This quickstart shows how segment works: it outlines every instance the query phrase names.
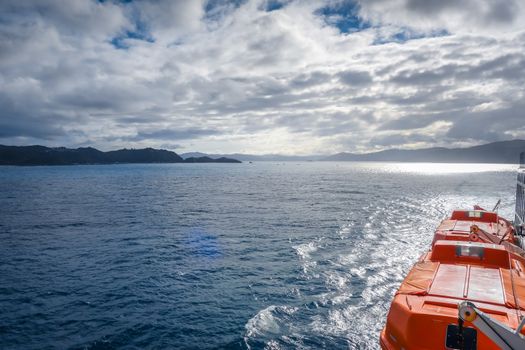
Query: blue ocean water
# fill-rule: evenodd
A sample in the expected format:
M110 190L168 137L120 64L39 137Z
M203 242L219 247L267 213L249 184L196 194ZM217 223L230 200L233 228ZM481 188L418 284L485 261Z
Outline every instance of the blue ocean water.
M490 208L500 197L503 202L500 213L510 218L513 214L516 167L511 165L293 162L269 163L193 164L26 167L0 167L0 349L313 349L378 349L378 336L396 288L418 256L428 248L435 226L451 209L479 204Z

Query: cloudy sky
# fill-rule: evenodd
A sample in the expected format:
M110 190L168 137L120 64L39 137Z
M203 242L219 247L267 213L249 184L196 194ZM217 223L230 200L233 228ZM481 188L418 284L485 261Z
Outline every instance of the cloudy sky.
M66 146L92 146L105 150L124 147L157 147L183 151L301 154L328 154L342 151L361 152L392 148L417 148L431 146L463 146L525 137L525 2L520 0L230 0L102 1L78 0L1 0L0 5L0 144Z

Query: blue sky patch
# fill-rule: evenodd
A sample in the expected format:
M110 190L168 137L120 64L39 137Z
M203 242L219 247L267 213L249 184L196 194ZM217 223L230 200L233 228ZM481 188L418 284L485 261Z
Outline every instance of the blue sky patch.
M117 49L128 49L129 45L126 43L126 39L132 39L145 41L151 43L155 41L150 33L147 25L141 20L137 14L135 14L133 20L134 20L135 28L132 30L127 30L122 34L115 37L110 40L110 43Z
M424 33L415 31L409 28L402 28L400 31L388 37L379 37L374 40L373 45L380 45L390 43L404 43L410 40L423 39L421 38L438 37L447 36L451 34L446 30L439 30L433 31L429 33Z
M233 9L236 9L248 1L246 0L209 0L206 4L204 9L205 13L204 17L208 20L213 21L219 20L223 17L225 13L227 13Z
M153 38L143 33L135 31L126 31L124 34L113 38L110 42L116 49L128 49L129 45L126 43L126 39L132 39L145 41L151 43L155 41Z
M284 7L289 1L270 0L268 1L267 1L265 9L268 12L278 10Z
M341 33L350 33L360 31L371 27L370 23L362 19L359 15L360 8L358 3L354 1L341 1L341 2L318 9L315 13L317 15L322 16L327 24L338 28Z
M231 5L235 8L237 8L243 4L248 0L208 0L205 7L205 12L211 12L220 7Z

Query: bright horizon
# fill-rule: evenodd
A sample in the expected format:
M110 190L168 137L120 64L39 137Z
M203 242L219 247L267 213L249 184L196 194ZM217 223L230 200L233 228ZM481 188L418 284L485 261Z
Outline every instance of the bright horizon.
M121 149L136 149L151 148L172 151L180 155L183 154L192 154L215 155L233 155L237 154L242 155L265 156L286 157L307 157L320 158L344 153L348 154L350 153L358 155L360 154L364 155L366 154L388 150L396 151L394 150L405 151L428 149L427 147L421 148L390 148L376 151L366 152L351 152L343 151L336 153L298 154L272 153L252 153L232 152L228 153L214 152L204 152L197 150L180 151L161 148L157 148L149 146L141 147L126 146L118 148L111 148L105 149L97 147L93 145L87 145L75 147L68 147L61 145L48 145L44 147L57 148L68 148L72 149L79 148L93 148L104 152L113 151ZM30 145L3 145L6 146L44 146L41 144L32 144ZM516 139L512 140L505 140L502 142L511 141L525 141L520 139ZM482 144L478 145L471 145L474 146L479 146L487 144ZM491 163L478 163L481 164L493 164ZM475 163L464 163L467 164L477 164ZM460 147L464 149L469 147ZM449 163L453 165L458 163ZM448 149L452 147L444 147ZM436 164L431 162L428 164ZM500 163L492 163L495 164L502 164Z

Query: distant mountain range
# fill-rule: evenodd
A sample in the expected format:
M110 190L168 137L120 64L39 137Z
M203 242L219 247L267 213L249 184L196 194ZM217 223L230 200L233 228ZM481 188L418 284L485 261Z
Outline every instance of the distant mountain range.
M103 152L91 147L72 149L62 147L52 148L41 146L6 146L0 145L0 165L52 165L85 164L145 163L239 163L243 161L373 161L459 163L505 163L514 164L519 163L519 154L525 151L525 140L511 140L464 148L449 148L439 147L411 150L393 149L377 152L361 154L343 152L328 156L317 155L305 156L292 156L271 154L267 155L233 154L209 154L197 152L184 153L180 155L171 151L150 148L142 149L123 149L115 151Z
M341 153L330 156L323 159L329 161L386 161L409 162L434 162L441 163L445 162L458 163L519 163L519 157L520 153L525 151L525 140L513 140L507 141L497 142L465 148L444 148L440 147L411 150L406 150L394 149L371 153L363 154Z
M519 153L525 151L525 140L511 140L464 148L450 148L438 147L412 150L392 149L378 152L359 154L344 152L329 156L322 156L318 155L306 156L262 155L238 154L208 154L196 152L182 154L183 158L192 156L201 157L205 156L218 157L232 157L244 161L384 161L407 162L434 162L443 163L447 162L456 163L519 163Z
M223 157L215 159L206 156L198 157L192 157L185 159L174 152L150 148L140 149L124 149L113 151L103 152L91 147L72 149L62 147L52 148L41 146L8 146L0 145L0 165L61 165L84 164L106 164L129 163L242 163L239 160Z

